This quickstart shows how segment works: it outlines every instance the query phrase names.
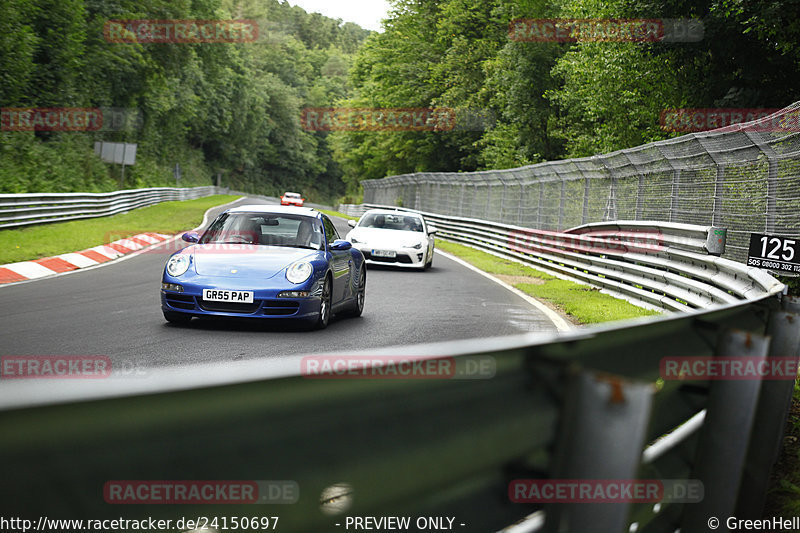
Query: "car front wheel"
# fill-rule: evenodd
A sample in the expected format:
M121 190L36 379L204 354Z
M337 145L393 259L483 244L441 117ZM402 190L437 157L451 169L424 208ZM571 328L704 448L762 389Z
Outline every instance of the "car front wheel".
M362 315L365 301L366 275L366 265L362 265L358 286L352 306L348 310L344 312L345 316L352 317L357 317Z
M320 310L318 316L312 323L314 329L322 329L326 328L329 322L331 314L331 295L332 291L331 286L331 281L330 277L326 277L323 286L320 302Z

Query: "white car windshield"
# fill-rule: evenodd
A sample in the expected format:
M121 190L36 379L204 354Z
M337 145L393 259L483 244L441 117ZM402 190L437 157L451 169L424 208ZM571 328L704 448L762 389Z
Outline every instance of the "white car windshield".
M409 215L376 213L369 213L364 215L358 225L363 228L371 228L386 229L406 231L423 232L423 227L422 220L418 217Z
M318 219L309 216L273 213L227 213L220 216L201 237L200 244L217 243L250 244L275 246L308 248L317 250L322 249L324 241L322 225Z

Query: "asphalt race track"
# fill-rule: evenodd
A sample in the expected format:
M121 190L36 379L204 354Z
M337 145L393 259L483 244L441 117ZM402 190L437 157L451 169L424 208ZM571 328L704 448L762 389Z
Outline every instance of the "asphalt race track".
M117 368L147 368L258 359L271 360L282 357L332 352L355 351L430 342L507 335L537 331L555 331L555 327L544 314L510 291L457 263L437 253L432 269L423 272L369 266L365 309L362 317L355 319L333 319L327 329L320 331L304 331L285 322L194 320L190 326L174 326L164 321L160 308L159 292L161 273L167 257L175 244L144 252L102 267L0 288L0 355L36 356L59 355L106 355ZM333 219L343 238L348 228L344 220ZM267 203L261 200L248 199L236 203Z

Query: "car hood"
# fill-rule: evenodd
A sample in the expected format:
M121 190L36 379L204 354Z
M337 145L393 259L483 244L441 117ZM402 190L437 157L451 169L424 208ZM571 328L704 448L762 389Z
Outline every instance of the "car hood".
M354 237L363 243L374 245L379 245L397 247L403 246L404 244L420 242L425 240L425 234L421 232L404 231L387 229L373 228L355 228L348 234L348 238Z
M202 245L193 245L191 252L193 256L195 272L200 276L233 277L258 276L263 279L272 277L294 262L303 259L311 260L319 251L299 248L236 244L232 245L208 244Z

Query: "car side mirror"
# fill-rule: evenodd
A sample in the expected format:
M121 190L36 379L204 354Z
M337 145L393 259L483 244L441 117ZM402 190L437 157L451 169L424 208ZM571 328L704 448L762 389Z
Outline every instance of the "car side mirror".
M350 219L347 222L348 226L353 227L353 228L356 226L357 222L356 220Z
M435 227L437 226L429 225L428 226L428 234L431 235L436 234L438 231L439 230Z
M347 250L352 248L352 244L348 241L340 239L336 239L331 245L330 248L333 250Z
M195 243L199 242L200 237L198 233L194 232L187 232L182 235L182 240L189 243Z

